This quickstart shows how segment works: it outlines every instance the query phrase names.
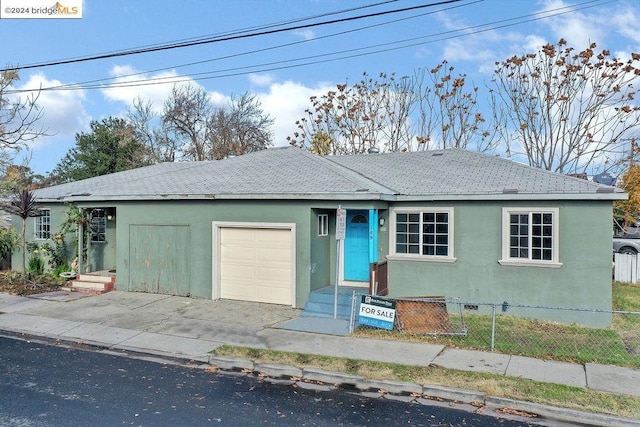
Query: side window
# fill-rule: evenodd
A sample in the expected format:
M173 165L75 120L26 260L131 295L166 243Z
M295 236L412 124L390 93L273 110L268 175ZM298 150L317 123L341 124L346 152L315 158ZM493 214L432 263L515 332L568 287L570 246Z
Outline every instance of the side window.
M318 217L318 228L317 230L318 236L328 236L328 214L319 214Z
M42 211L42 215L35 218L34 238L40 240L45 240L51 238L51 214L50 210L46 209Z
M559 264L558 238L559 234L558 218L559 212L557 208L503 208L502 221L502 262L515 264L519 263L540 264Z

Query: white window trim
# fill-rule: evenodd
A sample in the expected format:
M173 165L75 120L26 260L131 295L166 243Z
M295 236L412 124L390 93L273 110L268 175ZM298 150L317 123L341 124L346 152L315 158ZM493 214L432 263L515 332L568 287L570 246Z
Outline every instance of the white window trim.
M386 258L390 260L416 261L429 262L452 263L458 259L454 257L454 207L414 207L400 208L390 208L389 223L389 254ZM448 256L429 255L409 254L396 253L396 213L421 213L423 212L447 213L449 219L448 226L449 224Z
M502 207L502 258L498 261L500 265L511 266L522 266L552 268L559 268L563 265L559 260L559 208L547 207ZM520 258L510 258L510 214L520 214L524 213L551 213L553 217L552 249L553 259L549 261L545 260L527 260Z
M52 237L50 236L52 235L51 230L51 210L49 209L41 209L42 212L48 212L49 224L49 237L38 237L39 225L39 221L46 215L38 216L34 217L34 240L47 240Z
M329 235L329 215L327 214L319 214L318 217L318 234L316 234L320 237L325 237Z

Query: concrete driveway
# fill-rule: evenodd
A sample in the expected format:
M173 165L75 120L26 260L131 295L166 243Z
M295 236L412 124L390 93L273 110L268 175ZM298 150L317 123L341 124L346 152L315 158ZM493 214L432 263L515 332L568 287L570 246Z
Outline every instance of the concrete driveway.
M96 297L84 297L76 293L68 295L68 303L61 304L63 296L47 295L31 297L27 300L21 298L15 309L23 314L139 331L172 335L201 340L241 345L259 344L263 342L256 334L267 328L275 327L299 316L300 310L285 306L228 300L213 301L163 295L113 291ZM3 310L7 311L7 304L3 304Z

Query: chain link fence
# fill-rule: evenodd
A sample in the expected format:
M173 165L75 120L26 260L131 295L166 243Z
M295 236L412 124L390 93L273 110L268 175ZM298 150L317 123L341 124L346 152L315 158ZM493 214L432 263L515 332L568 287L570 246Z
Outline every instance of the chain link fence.
M581 363L596 363L635 367L640 367L640 312L516 305L505 303L486 303L464 302L454 298L436 297L414 298L388 298L353 294L350 330L353 335L431 343L460 348L465 348ZM571 322L566 319L580 319ZM554 321L540 319L560 319ZM606 325L602 326L587 326L583 325Z

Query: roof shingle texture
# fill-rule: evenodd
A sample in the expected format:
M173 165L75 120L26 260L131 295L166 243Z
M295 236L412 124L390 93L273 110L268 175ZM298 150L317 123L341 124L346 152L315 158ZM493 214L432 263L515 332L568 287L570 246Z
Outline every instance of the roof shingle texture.
M288 147L269 149L237 157L216 161L163 163L37 190L35 195L41 199L116 198L199 197L240 197L249 195L262 198L306 195L310 198L322 195L346 195L350 194L426 196L431 195L476 195L501 194L506 190L517 190L518 194L595 194L602 185L542 170L497 157L463 150L450 150L369 155L316 156L305 150Z

